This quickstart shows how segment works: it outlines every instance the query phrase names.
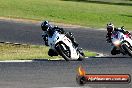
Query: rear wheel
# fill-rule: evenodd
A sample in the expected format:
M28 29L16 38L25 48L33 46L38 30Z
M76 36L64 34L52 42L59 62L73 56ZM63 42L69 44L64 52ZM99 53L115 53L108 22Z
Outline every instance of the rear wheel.
M81 61L86 57L80 54L78 60L79 61Z
M124 44L123 43L122 47L128 55L132 57L132 47L128 47L128 45Z

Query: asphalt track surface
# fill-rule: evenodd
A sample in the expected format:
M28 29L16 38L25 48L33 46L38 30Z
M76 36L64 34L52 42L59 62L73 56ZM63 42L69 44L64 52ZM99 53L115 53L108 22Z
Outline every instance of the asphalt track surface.
M66 31L70 31L74 33L76 39L79 43L82 48L102 53L107 55L109 56L99 57L94 57L88 58L83 61L73 61L67 62L63 60L57 61L46 61L46 60L30 62L20 63L0 63L0 88L43 88L64 87L69 87L76 88L74 87L89 88L132 88L132 87L131 83L127 84L87 84L84 86L79 86L76 82L76 78L77 70L80 65L85 69L88 74L108 74L106 73L113 74L128 74L132 75L132 69L131 71L132 63L132 58L125 56L125 57L120 55L118 56L113 56L109 55L110 49L110 45L108 45L105 41L105 36L106 32L101 30L95 30L91 29L87 30L87 28L66 28ZM34 44L43 45L43 43L41 37L41 30L39 24L33 24L17 22L7 21L2 21L1 19L0 24L0 41L4 41L13 42L23 43Z

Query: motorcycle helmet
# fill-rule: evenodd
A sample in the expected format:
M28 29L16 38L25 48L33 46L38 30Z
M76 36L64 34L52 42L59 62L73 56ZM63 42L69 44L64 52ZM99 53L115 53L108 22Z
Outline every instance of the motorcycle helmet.
M43 31L47 31L48 30L50 26L48 21L45 21L41 23L41 28Z
M112 23L108 23L110 24L107 24L107 30L108 32L112 32L114 29L114 25Z

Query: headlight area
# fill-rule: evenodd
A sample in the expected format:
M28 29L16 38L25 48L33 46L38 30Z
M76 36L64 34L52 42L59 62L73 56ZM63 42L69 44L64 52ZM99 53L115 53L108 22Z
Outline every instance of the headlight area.
M121 42L118 40L117 40L112 43L116 46L120 46Z

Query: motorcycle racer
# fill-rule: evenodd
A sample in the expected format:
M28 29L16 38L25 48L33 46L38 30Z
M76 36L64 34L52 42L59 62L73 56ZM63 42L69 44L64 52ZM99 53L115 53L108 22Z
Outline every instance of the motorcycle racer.
M57 26L52 27L52 25L50 25L48 21L45 21L41 23L41 28L43 31L42 37L45 42L45 45L48 46L48 37L52 37L55 31L57 31L62 34L66 34L66 38L67 36L72 42L75 47L78 47L78 43L76 43L75 39L72 33L70 32L68 32L66 33L63 28L61 28ZM53 49L49 49L48 54L50 56L57 56L58 55Z
M106 36L107 40L105 40L109 43L112 43L111 38L112 33L118 31L122 32L123 34L127 34L131 40L132 38L132 34L131 36L130 32L126 31L124 28L124 26L123 26L120 28L115 28L113 24L112 23L108 23L110 24L107 24L107 35ZM112 56L113 55L120 54L120 51L116 49L117 48L113 46L112 50L111 51Z

